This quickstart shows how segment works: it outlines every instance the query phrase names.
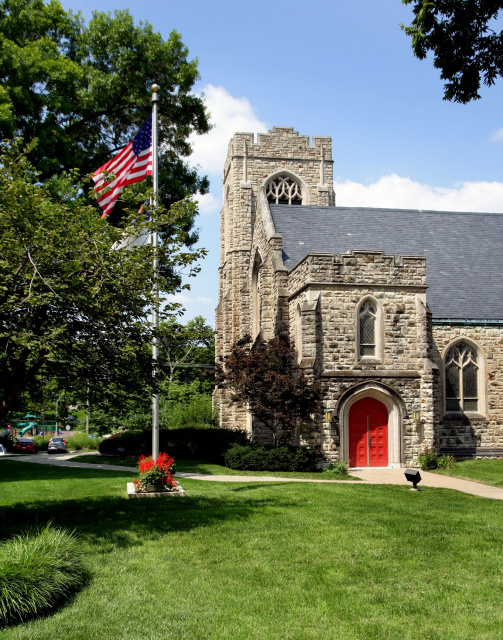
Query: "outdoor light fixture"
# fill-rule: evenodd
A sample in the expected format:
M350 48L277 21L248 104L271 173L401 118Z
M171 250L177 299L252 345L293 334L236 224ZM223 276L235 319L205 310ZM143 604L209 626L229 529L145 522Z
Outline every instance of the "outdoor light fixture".
M413 483L413 487L411 487L410 491L417 491L421 490L417 487L417 484L421 481L421 477L419 471L417 470L409 469L405 469L405 476L407 480L408 481Z
M415 406L412 413L413 419L416 423L420 423L421 419L420 409L416 407Z
M325 420L327 421L331 421L332 419L332 410L326 410L325 415Z

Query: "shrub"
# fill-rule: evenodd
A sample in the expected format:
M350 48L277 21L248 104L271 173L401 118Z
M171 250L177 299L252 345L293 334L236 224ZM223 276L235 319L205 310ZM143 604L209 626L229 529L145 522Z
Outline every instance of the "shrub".
M67 442L68 449L76 450L77 451L85 449L97 450L101 441L104 439L102 438L91 438L85 433L80 433L70 437Z
M141 455L147 455L151 454L152 443L151 445L152 436L151 431L146 430L144 431L130 431L120 432L113 434L108 438L104 439L99 445L99 452L103 455L118 455L117 448L124 448L129 456L139 457Z
M300 447L287 446L277 447L269 447L261 445L247 444L234 444L227 451L224 456L225 464L228 468L243 470L276 471L309 471L313 469L315 464L315 453L311 450Z
M455 467L456 462L453 456L445 454L439 456L438 461L438 468L441 469L451 469Z
M442 469L449 469L455 467L455 459L450 455L440 454L433 448L427 448L424 453L420 455L418 459L422 470L430 470L439 468Z
M193 427L188 427L172 430L161 429L159 433L159 444L160 450L165 451L171 456L182 459L195 458L211 462L222 463L224 459L224 453L231 445L237 442L242 443L246 442L246 434L242 432L210 427L199 428ZM117 455L118 448L126 449L126 455L137 457L141 455L149 456L152 452L152 433L150 429L143 431L128 431L114 434L100 443L99 450L102 455Z
M48 443L50 438L48 435L44 436L36 435L38 436L33 436L32 441L35 443L39 450L43 451L47 451L48 447Z
M82 557L77 540L74 534L48 524L43 528L19 535L0 544L0 624L3 626L28 619L52 609L67 596L82 586L86 580L86 574L82 561Z
M420 464L421 470L430 470L438 468L438 455L437 451L433 448L427 448L418 458Z
M323 473L327 475L348 475L348 466L347 462L343 461L339 461L339 462L331 464L329 468L325 469Z

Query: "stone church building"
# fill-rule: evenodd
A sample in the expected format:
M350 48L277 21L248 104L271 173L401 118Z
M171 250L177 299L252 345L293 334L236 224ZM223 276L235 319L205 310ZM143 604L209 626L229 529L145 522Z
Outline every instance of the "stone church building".
M230 142L224 169L218 304L216 312L217 357L226 355L235 341L247 333L259 341L285 334L295 346L298 362L307 375L321 380L325 393L314 425L298 429L298 443L315 448L325 463L343 460L356 467L405 467L428 446L465 456L503 454L503 215L340 207L335 203L331 138L301 136L291 128L275 127L267 134L236 133ZM234 405L222 391L216 397L222 427L244 429L257 441L266 435L244 406Z

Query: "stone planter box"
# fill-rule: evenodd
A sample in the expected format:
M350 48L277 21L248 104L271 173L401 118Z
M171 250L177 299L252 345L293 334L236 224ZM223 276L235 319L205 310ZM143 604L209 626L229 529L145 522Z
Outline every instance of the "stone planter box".
M127 490L128 498L143 498L176 497L181 497L186 495L186 493L179 483L177 485L177 489L174 491L162 491L158 492L136 493L135 491L135 487L133 482L127 482Z

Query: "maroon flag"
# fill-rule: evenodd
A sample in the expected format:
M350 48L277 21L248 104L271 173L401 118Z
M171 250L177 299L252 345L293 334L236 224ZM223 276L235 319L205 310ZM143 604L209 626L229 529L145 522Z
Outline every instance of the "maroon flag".
M93 177L95 184L94 191L99 204L103 211L102 217L108 215L112 210L123 188L128 185L144 180L146 176L152 174L152 118L150 117L129 144L105 164L94 172Z

